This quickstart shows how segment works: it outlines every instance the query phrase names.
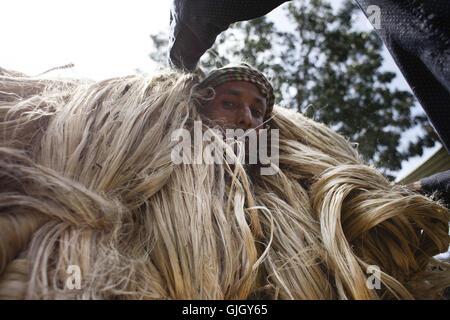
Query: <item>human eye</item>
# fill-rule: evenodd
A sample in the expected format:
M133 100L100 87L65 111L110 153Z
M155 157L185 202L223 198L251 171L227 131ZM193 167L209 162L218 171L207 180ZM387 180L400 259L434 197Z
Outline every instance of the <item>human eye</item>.
M262 116L262 112L258 109L252 109L252 113L254 117L260 117Z
M223 100L222 103L223 106L227 108L233 108L237 106L238 105L234 102L229 100Z

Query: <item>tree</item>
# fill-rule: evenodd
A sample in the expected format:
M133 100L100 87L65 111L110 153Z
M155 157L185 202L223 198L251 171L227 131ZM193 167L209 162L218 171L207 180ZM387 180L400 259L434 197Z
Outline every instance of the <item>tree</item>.
M374 165L389 178L393 179L392 173L401 168L402 161L416 155L422 155L424 147L433 147L437 139L435 135L428 134L430 126L424 114L413 115L411 110L416 102L414 96L409 92L391 88L391 83L396 76L394 72L380 70L383 61L382 54L382 42L375 31L365 32L353 29L354 11L359 9L352 1L348 1L335 13L327 0L304 0L291 2L284 6L285 14L292 28L288 31L280 31L276 24L264 17L246 22L237 23L219 36L215 44L202 58L200 62L201 68L207 71L214 67L222 66L233 60L243 59L263 72L270 78L275 90L278 104L295 109L304 114L328 125L358 145L358 149L367 162ZM151 59L162 62L166 59L167 35L152 35L156 50L151 55ZM399 150L403 132L418 126L426 129L414 141L410 141L406 150Z

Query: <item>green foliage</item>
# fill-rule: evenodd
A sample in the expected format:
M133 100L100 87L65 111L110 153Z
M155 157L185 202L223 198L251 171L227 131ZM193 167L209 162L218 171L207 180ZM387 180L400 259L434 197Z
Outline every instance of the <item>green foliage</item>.
M291 29L282 31L265 17L246 22L237 23L217 38L215 45L201 58L200 65L204 72L225 65L231 61L244 60L262 71L270 78L275 90L278 104L295 109L304 114L330 126L353 142L358 143L360 152L366 161L376 166L388 177L393 179L392 173L400 169L402 161L416 155L422 155L424 147L430 147L435 144L436 136L429 133L430 129L426 116L412 114L411 109L415 103L415 98L411 93L391 88L395 73L380 70L383 60L381 54L383 47L382 42L375 32L364 32L353 29L355 10L359 10L352 1L347 1L338 12L334 12L327 0L304 0L291 2L283 7ZM166 59L167 35L152 35L156 50L151 56L153 60L162 62ZM403 132L418 126L427 129L403 150L399 150Z

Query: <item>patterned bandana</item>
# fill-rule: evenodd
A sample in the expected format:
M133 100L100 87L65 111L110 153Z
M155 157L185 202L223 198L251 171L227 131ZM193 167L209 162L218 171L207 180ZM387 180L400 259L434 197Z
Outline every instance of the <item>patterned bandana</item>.
M242 63L235 66L227 66L213 71L201 82L200 86L205 88L208 87L216 87L221 84L230 81L245 81L250 82L256 85L260 91L266 98L267 108L265 118L266 120L272 111L275 99L272 86L265 76L257 70L246 64Z

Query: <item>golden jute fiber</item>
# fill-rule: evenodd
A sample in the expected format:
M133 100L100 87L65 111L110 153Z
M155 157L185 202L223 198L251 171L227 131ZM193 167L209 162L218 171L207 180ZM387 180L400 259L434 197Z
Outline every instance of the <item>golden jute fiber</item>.
M450 212L438 202L390 183L376 169L365 164L354 147L344 138L324 125L276 105L268 126L279 131L279 172L273 175L262 175L251 167L238 164L176 164L170 159L175 142L171 140L171 133L180 128L193 131L194 121L202 121L200 109L196 102L202 99L196 75L171 72L153 76L134 75L97 82L84 80L30 78L22 74L0 69L0 299L7 299L405 299L440 298L443 290L450 285L450 266L432 257L447 250L449 245L448 226ZM81 272L81 289L67 288L68 266L79 265ZM370 288L368 282L370 265L380 269L381 288Z

